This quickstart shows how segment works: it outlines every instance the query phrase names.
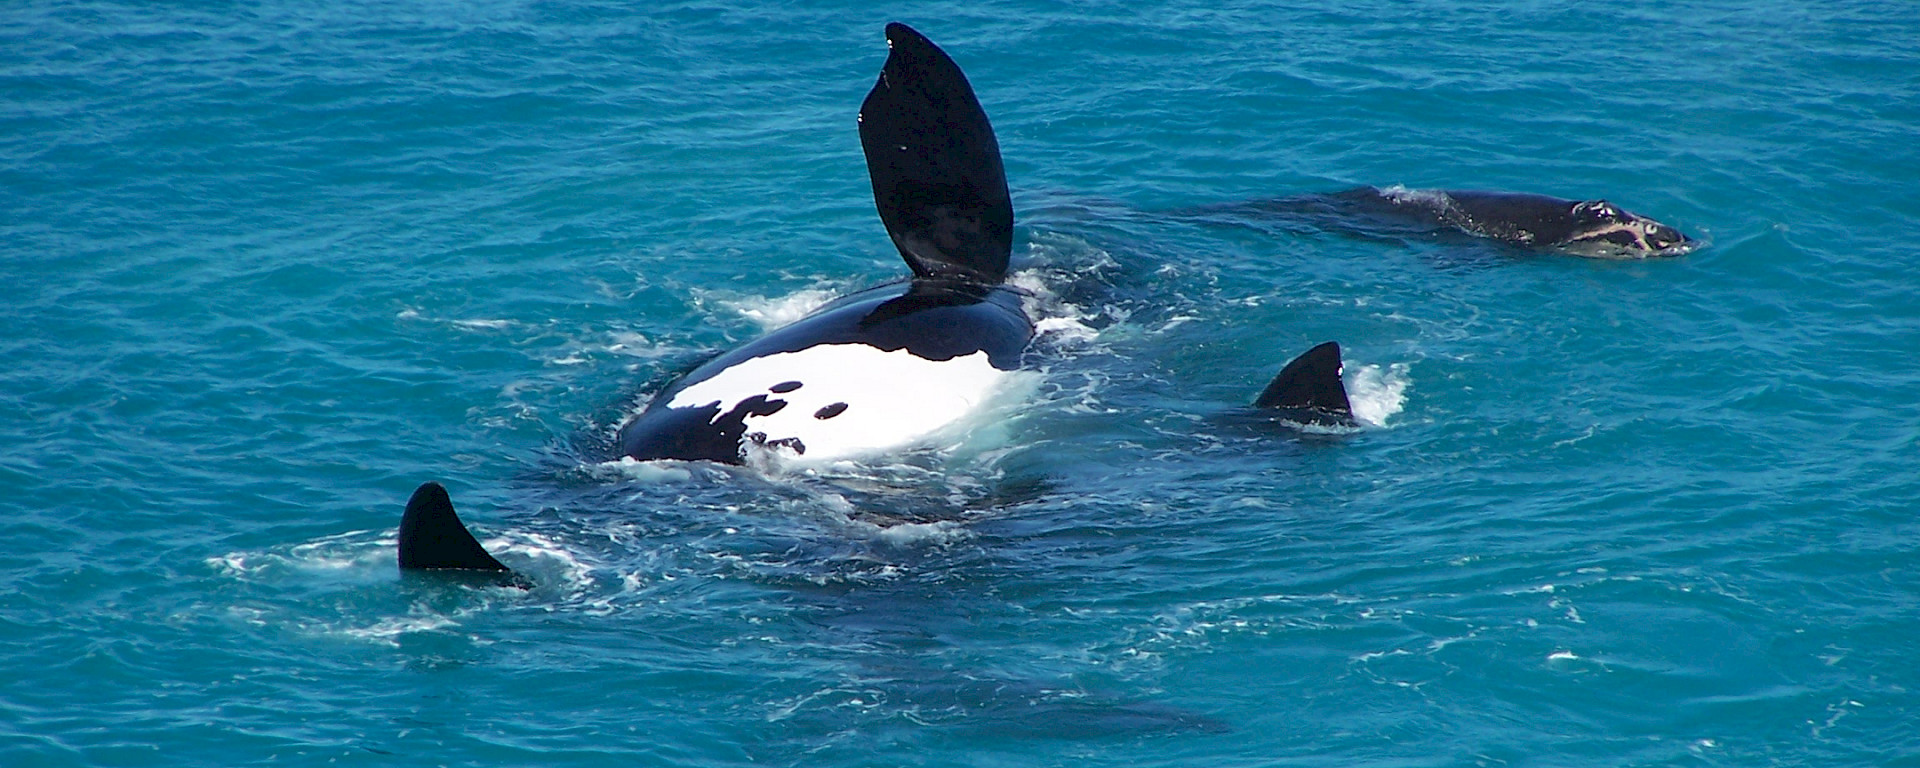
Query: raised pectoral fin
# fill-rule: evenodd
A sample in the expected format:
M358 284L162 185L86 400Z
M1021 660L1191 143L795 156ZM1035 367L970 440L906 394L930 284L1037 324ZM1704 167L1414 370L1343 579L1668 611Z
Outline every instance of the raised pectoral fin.
M995 134L965 75L946 53L908 25L893 23L885 27L890 52L880 76L860 108L859 129L879 216L893 241L916 276L998 283L1005 277L1011 251L1013 216L1002 162Z

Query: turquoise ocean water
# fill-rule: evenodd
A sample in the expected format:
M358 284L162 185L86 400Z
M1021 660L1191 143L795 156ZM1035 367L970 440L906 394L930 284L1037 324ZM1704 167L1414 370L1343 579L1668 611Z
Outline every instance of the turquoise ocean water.
M586 4L570 2L20 2L0 12L0 765L1527 765L1920 765L1920 277L1920 19L1905 2L1144 3ZM844 292L905 273L874 215L853 116L884 58L888 20L915 24L965 67L998 131L1016 201L1016 268L1044 310L1029 377L960 439L864 463L802 471L608 463L612 429L676 372ZM1683 259L1625 262L1528 255L1465 239L1434 241L1177 221L1151 211L1365 184L1494 189L1609 199L1709 241ZM401 505L427 479L443 481L480 537L535 583L528 591L398 577L391 552ZM1282 362L1322 340L1340 339L1367 428L1351 436L1300 436L1234 418Z

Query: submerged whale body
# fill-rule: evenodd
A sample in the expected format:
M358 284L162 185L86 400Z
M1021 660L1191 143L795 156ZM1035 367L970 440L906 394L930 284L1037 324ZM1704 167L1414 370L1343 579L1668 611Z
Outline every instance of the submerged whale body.
M1605 200L1574 200L1535 194L1490 191L1409 189L1397 187L1363 187L1327 194L1302 195L1196 208L1185 212L1215 219L1221 216L1295 221L1319 228L1368 235L1419 235L1454 231L1525 248L1595 258L1641 258L1684 255L1698 247L1698 242L1669 225L1629 212Z

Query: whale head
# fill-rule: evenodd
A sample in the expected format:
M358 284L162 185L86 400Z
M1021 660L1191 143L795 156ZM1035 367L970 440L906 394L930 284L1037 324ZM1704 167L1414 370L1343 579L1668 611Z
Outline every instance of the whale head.
M1570 210L1571 232L1555 245L1559 248L1578 255L1617 258L1638 258L1682 255L1694 249L1698 243L1676 229L1651 219L1628 212L1605 200L1575 202Z

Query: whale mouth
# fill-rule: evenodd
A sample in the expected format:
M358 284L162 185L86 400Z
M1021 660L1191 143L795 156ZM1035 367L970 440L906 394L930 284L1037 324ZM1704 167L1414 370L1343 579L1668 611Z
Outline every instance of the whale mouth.
M1613 260L1635 260L1678 257L1686 255L1698 249L1697 241L1688 240L1661 248L1650 248L1636 245L1626 246L1604 241L1579 241L1558 246L1554 249L1564 254L1586 258Z
M1614 222L1605 227L1584 233L1577 238L1559 245L1556 249L1567 254L1591 258L1614 259L1637 259L1674 257L1684 255L1698 249L1699 243L1673 228L1645 219L1636 219L1631 221Z

